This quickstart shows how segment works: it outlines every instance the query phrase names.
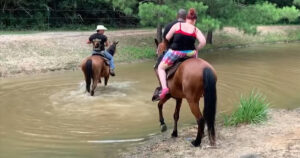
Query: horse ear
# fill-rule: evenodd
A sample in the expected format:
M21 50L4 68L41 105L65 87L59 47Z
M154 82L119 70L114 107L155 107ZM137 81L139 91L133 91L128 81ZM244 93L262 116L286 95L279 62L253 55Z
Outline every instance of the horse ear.
M119 42L120 41L116 41L115 44L117 45Z
M158 41L156 38L154 40L157 47L158 47L159 42Z

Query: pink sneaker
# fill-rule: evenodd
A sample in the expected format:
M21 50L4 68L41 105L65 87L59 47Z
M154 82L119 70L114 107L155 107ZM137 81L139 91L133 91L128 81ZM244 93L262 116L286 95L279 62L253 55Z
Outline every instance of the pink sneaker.
M169 92L169 88L164 88L161 92L160 96L159 94L160 99L166 98L165 97Z

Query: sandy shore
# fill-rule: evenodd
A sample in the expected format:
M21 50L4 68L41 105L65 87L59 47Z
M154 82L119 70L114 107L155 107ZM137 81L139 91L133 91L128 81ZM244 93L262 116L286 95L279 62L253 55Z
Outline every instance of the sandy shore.
M300 158L300 108L291 111L274 109L270 110L269 119L267 122L257 125L243 125L236 127L225 127L220 123L218 124L216 129L217 137L217 143L216 147L210 147L207 135L203 138L201 147L193 147L190 142L195 138L197 128L196 126L180 129L178 138L171 138L172 129L170 129L166 132L160 135L151 137L148 141L144 142L139 146L129 150L131 152L123 153L122 157L149 157L153 158L180 157L190 157L213 158L221 157L226 158Z

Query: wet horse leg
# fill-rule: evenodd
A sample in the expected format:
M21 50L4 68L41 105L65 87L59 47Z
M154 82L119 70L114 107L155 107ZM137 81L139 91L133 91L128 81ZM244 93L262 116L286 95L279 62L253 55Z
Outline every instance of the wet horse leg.
M86 90L89 94L90 92L90 82L87 76L87 74L84 70L84 74L86 85Z
M92 89L91 92L91 96L94 96L94 92L97 86L98 80L99 79L93 79Z
M190 109L196 119L198 126L198 130L196 138L192 143L195 147L200 145L201 144L201 140L204 133L205 122L204 118L201 113L199 106L199 101L196 101L187 99L190 107Z
M182 102L182 99L176 99L176 106L175 111L173 116L174 118L174 127L172 135L172 137L176 137L178 136L177 125L179 119L179 115Z
M164 121L163 115L162 111L163 105L170 97L166 96L165 98L159 101L158 105L159 113L159 117L161 129L161 132L165 132L167 129L167 127Z
M104 84L106 87L108 82L109 76L109 75L106 77L104 77Z
M94 94L94 92L97 86L97 84L99 81L99 75L98 71L94 71L93 74L93 83L92 85L91 96L95 95Z

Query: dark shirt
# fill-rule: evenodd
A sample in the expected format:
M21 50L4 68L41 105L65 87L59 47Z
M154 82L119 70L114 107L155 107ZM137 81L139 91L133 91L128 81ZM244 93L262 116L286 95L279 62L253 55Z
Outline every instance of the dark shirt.
M165 26L163 34L163 38L166 39L166 36L168 32L169 32L173 25L174 25L179 21L177 20L174 21L170 23ZM171 40L170 38L170 40L169 43Z
M105 45L104 45L107 40L107 37L105 35L96 33L94 34L89 37L89 41L92 42L93 46L93 50L97 52L99 52L105 50Z
M172 27L174 25L179 22L181 21L178 20L176 20L166 25L164 29L163 35L163 39L166 40L166 36ZM167 49L169 49L170 45L173 43L174 37L174 36L168 41L169 45Z
M196 26L193 33L188 33L181 30L181 22L180 24L180 29L175 32L173 36L174 37L173 41L170 46L171 49L176 50L195 50L196 33Z

